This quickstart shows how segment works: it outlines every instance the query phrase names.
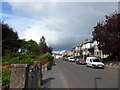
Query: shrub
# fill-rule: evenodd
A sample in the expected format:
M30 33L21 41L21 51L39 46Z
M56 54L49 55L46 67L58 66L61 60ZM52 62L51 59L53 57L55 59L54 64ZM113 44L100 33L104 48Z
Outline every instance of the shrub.
M49 61L48 69L51 70L53 63L53 56L49 53L44 54L46 55L41 56L40 60L39 58L40 61L47 60Z
M48 69L49 70L51 70L53 63L53 58L51 54L50 53L46 53L45 56L49 62Z
M111 56L106 57L108 58L104 58L101 60L106 61L116 61L120 60L120 59L116 58L116 57L111 55Z
M83 58L83 55L79 55L81 56L73 56L76 58Z
M0 88L2 88L2 66L0 62Z
M2 61L9 59L19 56L19 53L15 53L10 51L11 50L6 50L4 56L3 55L4 60Z
M1 63L4 65L7 65L20 63L19 57L15 57L15 58L10 59L5 62Z
M3 88L7 90L8 90L10 82L10 68L2 68L2 88Z
M18 64L23 64L24 63L32 65L34 64L34 61L39 61L48 60L49 62L49 66L51 69L53 62L53 58L51 54L49 53L45 53L47 54L43 55L39 58L36 57L38 56L32 55L21 55L18 57L16 57L6 60L6 62L1 63L4 65Z
M35 58L35 55L20 55L19 57L15 57L10 59L5 60L2 64L4 65L17 64L25 63L29 64L33 64L33 62L38 60L39 59Z
M70 57L70 55L65 55L62 57Z

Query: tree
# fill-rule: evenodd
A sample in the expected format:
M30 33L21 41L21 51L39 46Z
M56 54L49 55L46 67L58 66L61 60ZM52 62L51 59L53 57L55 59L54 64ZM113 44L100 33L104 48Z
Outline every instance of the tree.
M99 42L99 46L98 44L99 49L103 51L104 54L109 54L115 56L120 57L120 47L119 49L120 43L120 14L114 13L110 16L107 16L106 14L106 20L103 22L101 22L97 23L97 24L94 28L93 35L93 39Z
M21 39L20 41L17 33L18 32L14 32L12 27L11 29L8 25L8 24L3 23L5 22L0 22L0 24L2 27L2 53L3 57L6 51L10 51L14 53L17 52L18 52L18 50L21 44Z
M32 40L27 41L24 39L23 38L21 48L21 52L19 53L24 54L33 54L38 55L39 53L38 47L39 49L37 42L35 42L35 41L31 39Z
M52 53L52 47L48 47L45 41L45 37L43 35L40 39L39 47L40 53L40 54L44 54L48 52L51 53Z
M45 39L45 37L43 35L40 39L40 43L45 44L46 44Z
M43 35L40 39L39 47L40 53L40 54L44 54L45 52L45 48L46 44L44 36Z
M29 44L28 49L28 51L32 54L38 55L39 53L39 49L38 51L39 48L37 42L31 39L31 40L28 41L28 46Z
M43 35L40 39L40 43L38 45L37 42L31 39L32 40L26 41L25 39L21 40L21 42L22 40L21 49L20 53L23 54L30 54L28 55L32 54L37 55L44 54L48 53L46 52L52 53L52 48L47 46L45 40L45 39Z

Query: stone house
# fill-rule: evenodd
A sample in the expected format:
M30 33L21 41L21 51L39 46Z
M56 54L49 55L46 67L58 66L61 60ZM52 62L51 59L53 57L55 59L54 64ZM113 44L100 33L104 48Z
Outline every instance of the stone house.
M101 50L98 49L98 42L96 41L94 41L90 39L86 39L84 42L73 47L74 56L84 55L91 56L95 56L103 58L105 58L109 55L104 55Z
M74 56L74 55L73 51L66 51L62 53L62 56L66 55L70 56Z

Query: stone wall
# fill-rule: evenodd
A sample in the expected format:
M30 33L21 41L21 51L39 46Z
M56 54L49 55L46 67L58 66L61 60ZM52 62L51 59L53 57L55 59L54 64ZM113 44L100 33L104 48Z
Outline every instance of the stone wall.
M32 88L37 89L41 87L42 77L42 66L40 61L35 61L33 67L32 65L24 64L12 64L11 67L12 65L11 72L10 85L10 89L16 88L23 89L28 88Z
M114 62L110 61L105 61L107 62L104 62L106 67L116 68L120 67L119 64L120 66L120 61L112 61Z

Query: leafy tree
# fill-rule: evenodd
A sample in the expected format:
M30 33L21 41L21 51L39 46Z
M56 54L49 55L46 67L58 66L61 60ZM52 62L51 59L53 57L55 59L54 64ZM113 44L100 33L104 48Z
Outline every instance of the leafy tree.
M40 39L40 43L45 44L46 42L45 41L45 37L43 35Z
M120 43L120 14L114 13L110 16L107 16L106 14L106 20L103 22L101 22L97 23L97 24L94 28L93 35L93 39L98 41L99 42L99 46L98 44L100 50L102 50L104 54L109 54L115 56L120 57L120 47L119 49Z
M38 53L38 47L39 49L37 42L33 40L29 40L28 42L29 46L28 47L28 51L32 53L33 54L37 55Z
M45 40L44 36L43 35L40 39L40 43L38 45L36 41L35 43L35 41L31 39L32 40L26 41L24 38L22 41L21 49L20 53L23 54L30 54L28 55L32 54L37 55L43 54L46 54L47 52L52 53L52 48L47 46Z
M18 50L21 44L21 39L20 41L17 33L18 32L14 32L12 27L11 29L8 25L8 24L3 23L5 22L0 22L0 26L2 26L2 51L3 57L6 51L10 51L14 53L18 52Z
M48 47L45 41L45 37L43 35L40 39L39 47L40 53L40 54L44 54L48 52L51 53L52 53L52 47Z
M40 39L39 47L40 53L40 54L44 54L45 52L45 48L46 44L44 36L43 35Z
M36 44L38 43L33 40L32 39L28 41L27 40L26 42L24 38L22 41L21 52L21 54L33 54L38 55L39 53L39 49L38 51L39 47L38 44Z

